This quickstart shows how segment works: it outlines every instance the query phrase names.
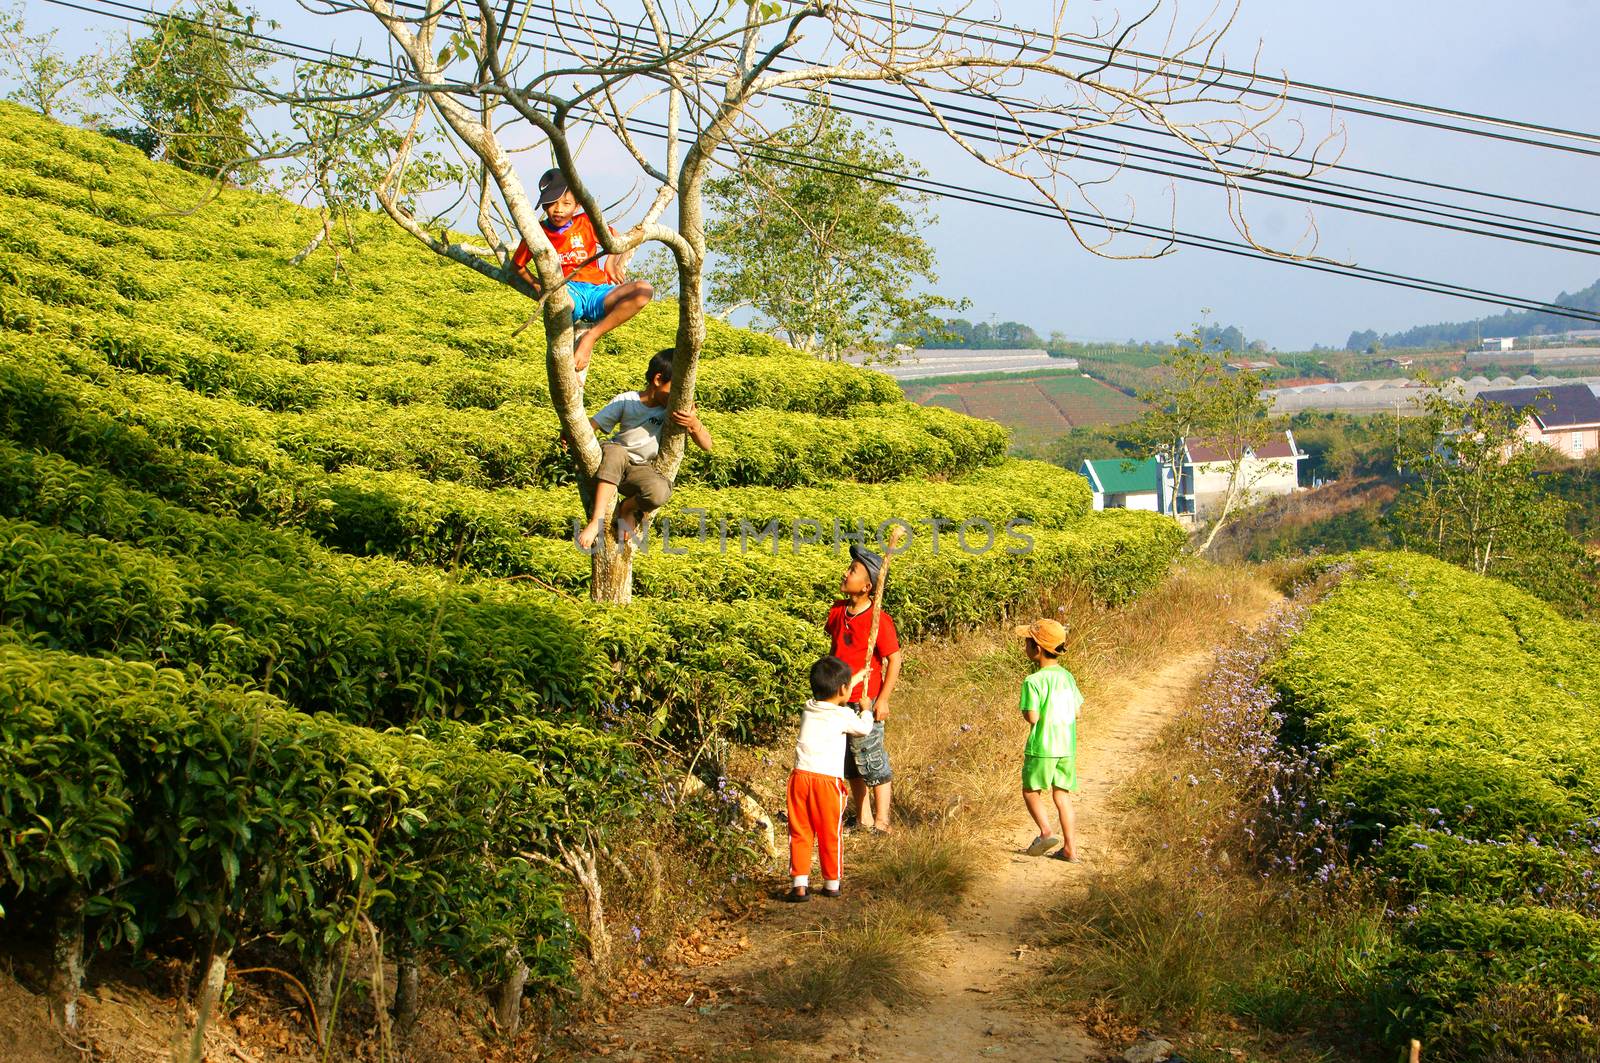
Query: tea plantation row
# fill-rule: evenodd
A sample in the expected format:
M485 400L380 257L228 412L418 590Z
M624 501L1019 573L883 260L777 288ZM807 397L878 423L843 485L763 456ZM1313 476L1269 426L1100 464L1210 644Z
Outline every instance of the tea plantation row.
M1351 849L1396 894L1392 938L1373 970L1371 985L1351 987L1349 1005L1358 1011L1363 992L1385 1003L1393 1033L1424 1031L1438 1058L1595 1058L1600 1045L1600 628L1561 617L1543 602L1503 584L1415 554L1366 554L1314 610L1272 672L1290 732L1319 750L1328 768L1320 796L1343 815Z

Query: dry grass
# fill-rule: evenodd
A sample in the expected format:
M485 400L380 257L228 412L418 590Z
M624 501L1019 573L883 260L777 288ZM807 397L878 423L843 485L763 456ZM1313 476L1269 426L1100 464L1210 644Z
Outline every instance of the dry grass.
M1070 628L1065 660L1087 695L1081 732L1090 740L1097 725L1094 705L1121 697L1151 669L1215 645L1228 625L1256 617L1279 595L1254 571L1190 561L1176 568L1167 582L1122 609L1102 609L1074 588L1060 588L1005 623L909 647L901 686L894 699L887 738L895 771L895 836L866 842L856 835L846 840L846 884L869 895L871 915L826 931L803 949L795 964L769 976L769 1001L792 1007L834 1008L867 999L908 1000L917 997L928 938L943 926L936 914L950 910L982 873L983 849L977 841L998 822L1022 821L1016 776L1026 729L1015 709L1019 684L1030 668L1011 624L1040 615L1055 616ZM1174 993L1206 993L1196 977L1185 977L1184 941L1200 944L1189 970L1225 965L1239 938L1181 909L1154 905L1164 891L1153 886L1123 895L1102 892L1092 926L1072 943L1078 966L1062 966L1050 992L1058 1004L1067 984L1111 986L1130 980L1135 969L1175 982ZM767 751L744 751L735 772L755 780L755 791L779 799L788 772L791 736ZM1152 790L1145 799L1159 804L1163 797Z
M895 772L896 820L915 825L940 824L949 832L975 834L997 815L1013 819L1022 813L1015 780L1026 730L1015 709L1019 685L1031 669L1010 621L942 641L923 643L908 649L906 671L894 702L887 736ZM1134 682L1144 670L1215 643L1220 629L1256 614L1277 595L1272 587L1246 570L1189 562L1175 569L1168 581L1122 609L1099 608L1082 592L1066 586L1043 598L1015 620L1054 615L1069 627L1064 662L1081 684L1087 698L1080 727L1086 736L1095 732L1095 701L1116 696L1120 684Z
M778 1006L838 1015L854 1011L873 1001L889 1006L909 1004L925 998L924 975L931 934L939 930L940 923L917 909L886 901L875 904L868 914L838 926L823 928L804 936L814 939L800 950L792 965L779 968L766 977L766 1000Z
M925 826L898 832L893 839L872 847L863 856L857 878L859 884L878 896L891 897L914 909L935 912L946 912L965 896L977 879L979 855L969 835L941 826Z

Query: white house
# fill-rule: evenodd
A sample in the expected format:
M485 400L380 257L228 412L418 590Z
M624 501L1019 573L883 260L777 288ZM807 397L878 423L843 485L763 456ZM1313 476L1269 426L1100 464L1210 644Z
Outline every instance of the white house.
M1515 349L1515 337L1484 337L1481 342L1480 350L1508 351Z
M1217 515L1225 504L1232 470L1232 456L1225 448L1202 441L1185 439L1183 447L1183 458L1175 512L1204 522ZM1299 488L1298 464L1308 456L1299 451L1291 431L1286 430L1281 436L1275 436L1259 447L1246 449L1239 465L1237 484L1243 496L1235 498L1234 506L1254 504L1268 497L1291 494Z
M1163 481L1170 481L1170 475L1156 458L1135 461L1119 458L1104 459L1085 459L1079 471L1088 481L1093 493L1093 510L1120 508L1160 512L1162 498L1171 492L1163 490Z

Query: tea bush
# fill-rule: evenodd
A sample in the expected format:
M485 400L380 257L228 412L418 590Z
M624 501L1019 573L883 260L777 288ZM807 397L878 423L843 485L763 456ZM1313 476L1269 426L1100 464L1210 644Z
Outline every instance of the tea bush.
M15 412L12 435L28 441L92 431L92 425L117 411L127 431L137 431L160 446L213 453L231 465L294 466L330 472L350 467L413 471L426 478L491 488L572 482L572 464L559 443L559 426L553 411L521 399L504 401L491 410L421 401L398 407L383 403L330 403L308 413L273 413L228 399L198 395L162 377L119 373L80 349L55 347L43 338L7 345L3 389L12 393L28 388L42 393ZM900 402L891 406L850 407L860 415L835 418L763 408L702 414L717 441L711 453L692 448L681 479L713 486L814 484L844 479L870 483L919 476L948 476L1001 461L1008 441L1003 427Z
M0 723L0 830L5 884L43 899L77 893L100 919L101 937L133 942L192 928L218 935L229 946L247 929L269 932L313 959L330 942L327 926L368 909L387 927L485 977L494 977L507 952L545 959L534 977L544 985L562 984L569 976L565 951L544 949L545 940L570 941L574 931L558 904L562 888L521 853L529 848L553 851L553 838L594 814L592 795L571 786L562 765L582 758L586 774L629 763L624 745L573 726L533 725L519 728L515 754L462 729L420 733L381 733L289 709L268 695L194 681L180 672L37 649L0 636L0 699L9 709ZM495 885L486 895L475 892L487 876Z
M1426 1031L1440 1058L1477 1059L1502 1051L1517 1059L1548 1044L1565 1044L1575 1059L1600 1052L1600 852L1600 643L1594 624L1569 620L1525 592L1419 555L1355 554L1353 570L1318 604L1269 675L1280 693L1286 735L1309 746L1327 766L1319 792L1330 809L1341 810L1341 830L1356 855L1369 861L1396 894L1395 949L1378 990L1394 1033Z

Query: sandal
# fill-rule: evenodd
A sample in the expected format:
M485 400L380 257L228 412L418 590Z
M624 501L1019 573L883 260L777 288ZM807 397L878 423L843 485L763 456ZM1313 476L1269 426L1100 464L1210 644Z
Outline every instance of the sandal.
M1054 859L1070 863L1080 863L1082 859L1074 855L1068 856L1064 846L1050 857Z
M1054 836L1041 836L1035 838L1024 851L1026 855L1034 857L1041 856L1057 845L1061 844L1061 839Z
M837 898L841 896L842 888L831 888L824 887L818 891L819 895L825 898Z
M791 903L803 903L809 901L810 897L809 893L806 887L792 887L783 896L783 901Z

